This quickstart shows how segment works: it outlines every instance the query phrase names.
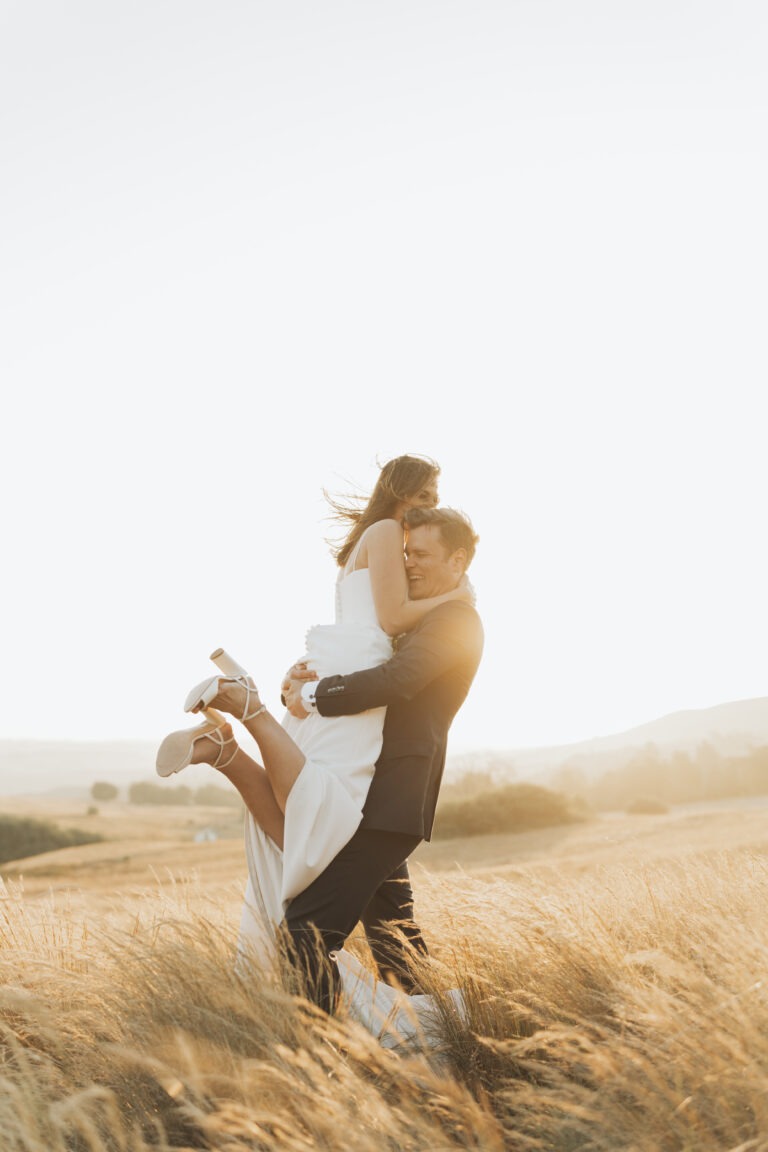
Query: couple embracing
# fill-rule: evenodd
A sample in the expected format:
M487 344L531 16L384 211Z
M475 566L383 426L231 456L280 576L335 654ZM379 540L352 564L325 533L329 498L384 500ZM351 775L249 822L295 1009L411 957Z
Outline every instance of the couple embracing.
M309 628L304 658L290 669L280 691L286 714L281 724L263 704L252 678L220 649L211 656L222 674L202 682L190 691L184 708L205 715L200 727L169 735L158 750L157 772L165 777L192 763L211 763L239 790L247 810L246 843L248 882L241 926L241 947L259 966L270 968L280 947L303 979L305 992L330 1013L344 990L360 1003L351 988L361 972L342 945L361 921L381 980L367 989L373 999L395 986L418 1003L420 991L408 960L414 953L427 956L427 946L414 918L407 859L420 842L430 838L446 754L448 730L470 687L482 655L483 631L466 574L478 539L465 514L438 506L439 465L428 459L407 454L383 465L373 493L362 508L331 502L348 533L335 555L338 564L335 623ZM237 745L228 717L240 719L259 748L261 765Z

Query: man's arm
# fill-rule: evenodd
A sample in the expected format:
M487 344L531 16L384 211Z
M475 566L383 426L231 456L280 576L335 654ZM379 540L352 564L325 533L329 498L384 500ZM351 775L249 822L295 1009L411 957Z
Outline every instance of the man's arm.
M328 676L310 686L316 710L323 716L351 715L376 707L385 706L399 699L410 699L444 673L464 663L470 666L473 674L480 657L483 641L482 625L474 609L463 603L458 602L440 606L432 611L385 664L346 675ZM295 715L306 715L306 702L301 698L302 684L294 681L286 698L288 709Z

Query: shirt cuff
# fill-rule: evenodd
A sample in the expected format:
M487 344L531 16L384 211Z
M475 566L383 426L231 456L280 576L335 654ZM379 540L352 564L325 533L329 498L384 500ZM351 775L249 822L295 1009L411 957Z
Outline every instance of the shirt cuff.
M308 681L302 685L301 694L302 704L305 710L309 713L316 713L317 711L315 696L316 682Z

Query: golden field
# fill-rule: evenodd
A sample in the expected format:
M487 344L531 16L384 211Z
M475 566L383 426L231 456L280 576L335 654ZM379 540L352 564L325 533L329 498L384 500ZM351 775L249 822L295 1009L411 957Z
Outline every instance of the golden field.
M439 1049L399 1051L384 1048L343 1013L330 1021L271 979L245 974L233 965L245 871L238 813L230 809L160 808L113 803L86 817L86 804L13 797L0 802L4 813L43 818L101 833L106 841L47 854L0 867L0 1150L7 1152L142 1152L147 1149L299 1150L546 1149L604 1152L760 1152L768 1149L768 808L757 802L674 810L662 816L602 816L587 823L506 837L491 836L424 844L412 861L418 912L434 956L423 977L438 999L451 986L463 989L469 1017L461 1022L445 1008ZM216 826L220 839L197 843L195 833ZM366 944L355 936L349 946L365 963Z

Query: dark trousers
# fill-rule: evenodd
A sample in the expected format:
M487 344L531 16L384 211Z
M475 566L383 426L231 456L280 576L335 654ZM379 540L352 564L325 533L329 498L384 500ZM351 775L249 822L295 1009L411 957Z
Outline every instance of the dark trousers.
M408 953L412 949L423 955L427 954L427 946L413 917L413 897L406 861L408 856L420 842L419 836L364 829L358 830L317 879L289 903L282 926L282 940L291 963L303 978L307 995L328 1012L333 1012L340 990L335 966L329 959L332 952L341 949L358 922L362 921L380 977L386 981L394 979L409 993L419 990L408 966Z

